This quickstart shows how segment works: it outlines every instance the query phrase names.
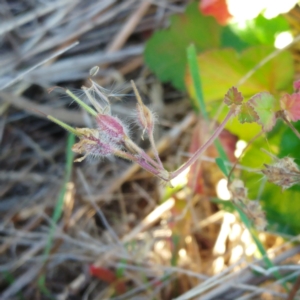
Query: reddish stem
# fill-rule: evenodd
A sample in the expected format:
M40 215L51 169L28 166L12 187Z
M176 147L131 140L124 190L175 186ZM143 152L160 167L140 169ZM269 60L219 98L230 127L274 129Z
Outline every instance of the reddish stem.
M234 109L231 109L223 121L219 126L214 132L207 142L201 146L185 164L175 171L170 173L170 179L172 179L179 175L179 174L185 170L197 161L199 157L214 141L219 135L222 131L229 120L236 112Z
M124 159L126 159L134 162L141 166L144 169L156 176L165 181L168 181L169 178L164 176L164 169L157 168L150 164L149 161L142 156L138 157L139 156L135 156L130 153L122 151L123 150L114 150L114 155L115 155ZM147 156L145 157L148 157L146 153L143 153Z
M151 131L150 134L148 132L149 137L149 141L150 141L153 152L156 159L156 160L160 166L162 170L163 169L164 171L164 167L159 156L155 143L153 136L153 134Z
M147 155L145 151L135 144L131 139L127 137L125 140L125 147L130 151L134 151L147 161L147 162L160 170L164 170L163 166L160 166L160 164L154 160L149 156Z

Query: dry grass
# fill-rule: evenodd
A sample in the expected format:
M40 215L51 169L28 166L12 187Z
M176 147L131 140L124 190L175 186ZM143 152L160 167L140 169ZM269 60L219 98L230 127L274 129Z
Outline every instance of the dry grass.
M67 135L61 128L45 119L37 110L50 114L67 123L79 126L92 124L89 116L71 104L69 99L56 90L49 94L46 90L55 85L77 89L85 82L90 68L97 64L101 67L96 81L110 90L113 82L116 89L128 95L123 101L116 101L112 107L120 118L129 120L135 105L128 81L134 79L149 105L158 113L160 121L156 132L159 151L167 168L174 169L185 161L196 119L184 95L158 82L143 64L142 53L149 32L166 25L168 16L184 10L185 1L136 1L132 0L72 1L26 1L0 1L0 28L1 44L0 53L0 200L0 245L1 299L202 299L298 299L292 293L297 292L299 280L289 286L289 296L280 283L264 265L248 232L236 215L221 210L209 200L215 196L216 168L209 154L203 157L201 163L207 174L203 181L208 187L204 196L196 194L182 181L176 190L167 189L156 179L138 167L122 160L102 161L93 160L74 164L70 178L65 178L66 158L72 158L71 152L67 150ZM280 237L262 232L260 236L283 281L300 277L298 237ZM90 265L108 270L109 274L100 279L90 274ZM144 144L137 132L135 139ZM60 209L58 203L60 197L64 206ZM118 278L109 279L112 274L118 274ZM76 41L81 42L76 46L72 45Z

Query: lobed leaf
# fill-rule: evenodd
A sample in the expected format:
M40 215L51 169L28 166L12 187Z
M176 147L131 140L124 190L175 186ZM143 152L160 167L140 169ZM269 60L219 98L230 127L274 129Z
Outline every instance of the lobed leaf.
M294 93L291 95L287 94L280 98L280 105L290 119L294 122L300 120L300 94L298 93Z
M264 131L270 131L274 126L276 122L276 116L275 111L276 101L275 97L271 94L267 92L263 92L255 95L247 102L248 105L252 107L257 115L257 119L256 122L261 125L262 125Z
M240 110L238 116L238 120L239 118L240 123L252 123L257 121L258 120L258 116L253 107L247 102L241 105Z
M225 95L224 99L224 103L228 105L229 106L233 104L237 105L241 105L243 100L243 96L242 95L235 86L231 87Z
M198 62L201 73L201 79L204 98L207 104L223 99L224 95L224 91L228 91L228 87L236 86L239 82L251 69L256 68L257 64L267 56L274 51L272 47L264 46L256 46L247 49L239 54L233 49L220 49L207 51L198 55ZM284 51L273 59L262 66L245 82L239 85L239 90L245 97L249 97L264 90L268 91L275 95L279 91L286 91L291 85L293 78L294 71L292 55L289 51ZM191 75L188 71L185 78L188 91L196 106L195 93Z

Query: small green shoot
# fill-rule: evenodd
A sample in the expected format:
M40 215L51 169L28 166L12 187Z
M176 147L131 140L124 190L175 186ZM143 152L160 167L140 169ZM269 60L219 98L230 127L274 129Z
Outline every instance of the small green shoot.
M56 203L52 217L51 227L50 228L46 246L44 250L44 264L46 264L52 247L53 241L56 225L58 221L62 215L63 211L64 199L67 188L67 183L70 181L74 156L72 151L72 147L75 141L75 137L73 134L69 134L67 144L66 153L66 157L65 176L63 184ZM45 281L45 276L44 274L39 277L38 281L38 285L41 291L45 294L49 296L50 294L46 286Z

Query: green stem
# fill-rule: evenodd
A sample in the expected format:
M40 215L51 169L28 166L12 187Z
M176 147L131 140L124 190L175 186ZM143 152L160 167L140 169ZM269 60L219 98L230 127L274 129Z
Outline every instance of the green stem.
M67 94L75 101L84 109L93 116L97 116L97 112L90 107L90 106L85 103L75 95L69 90L66 90L66 94Z

